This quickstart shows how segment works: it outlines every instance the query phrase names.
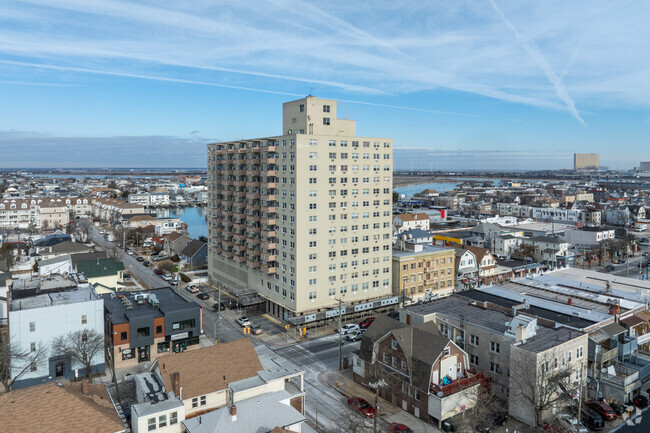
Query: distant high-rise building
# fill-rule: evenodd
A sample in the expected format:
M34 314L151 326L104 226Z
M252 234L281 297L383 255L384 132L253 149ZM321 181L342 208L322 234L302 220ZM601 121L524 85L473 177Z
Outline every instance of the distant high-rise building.
M649 172L650 170L650 161L643 161L645 162L640 162L640 171Z
M392 220L392 139L356 137L356 121L337 119L337 101L309 97L283 104L282 136L208 144L209 224L209 275L212 282L255 291L265 299L267 312L298 324L328 318L341 299L349 312L370 310L386 303L391 294Z
M597 170L599 167L599 154L595 153L574 153L574 170Z

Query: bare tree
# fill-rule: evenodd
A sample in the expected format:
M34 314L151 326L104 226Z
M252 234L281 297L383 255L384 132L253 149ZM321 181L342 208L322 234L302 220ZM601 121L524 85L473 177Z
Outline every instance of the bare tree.
M568 393L572 387L570 380L573 370L559 365L558 360L562 358L562 353L558 350L551 350L538 354L524 350L517 350L513 347L511 352L510 389L510 402L516 401L518 407L526 408L534 413L535 426L541 426L544 417L555 405L564 401L570 397Z
M33 368L37 368L44 363L47 357L47 346L41 343L35 343L34 350L28 349L22 349L20 345L11 343L9 337L0 335L0 379L6 392L11 391L15 381L19 379L27 372L32 370Z
M327 433L369 433L373 432L372 423L368 420L360 415L350 410L348 410L338 416L336 420L336 427L321 429L320 431Z
M500 412L507 412L507 402L495 395L493 390L489 383L481 384L475 387L471 394L463 393L459 393L460 398L462 394L462 402L460 399L457 405L466 404L466 399L471 399L474 405L463 413L464 428L469 431L482 422L489 419L490 415Z
M96 355L104 352L104 335L99 333L96 330L87 328L82 330L72 331L65 335L55 338L52 344L52 352L59 356L70 359L84 366L86 370L86 374L90 380L92 363Z

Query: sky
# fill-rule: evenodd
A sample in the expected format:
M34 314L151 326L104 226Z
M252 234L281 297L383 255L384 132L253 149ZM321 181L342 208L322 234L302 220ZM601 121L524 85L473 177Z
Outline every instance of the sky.
M206 167L206 142L281 135L282 103L311 95L339 100L338 116L357 120L357 135L394 138L395 169L451 170L466 169L571 169L573 152L598 152L602 166L626 170L650 158L650 25L650 2L630 1L438 1L418 2L392 1L217 1L195 0L187 2L80 0L0 1L0 168L81 167Z

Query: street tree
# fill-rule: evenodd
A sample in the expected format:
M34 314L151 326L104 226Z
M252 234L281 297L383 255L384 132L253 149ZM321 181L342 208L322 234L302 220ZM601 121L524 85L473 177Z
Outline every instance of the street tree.
M3 384L5 392L11 391L15 381L19 379L27 372L42 365L47 360L47 346L39 342L28 349L23 349L19 344L10 341L9 336L0 333L0 382Z
M463 414L463 420L464 428L469 431L473 431L474 427L483 421L489 419L490 415L499 412L507 412L507 402L497 396L490 385L491 384L487 383L481 383L473 389L471 393L459 393L458 396L464 400L459 400L458 405L465 404L466 399L473 401L473 407L466 410Z
M104 336L93 329L85 329L72 331L62 336L55 338L52 343L52 352L57 355L71 360L83 366L86 370L87 377L91 380L91 369L92 363L96 355L105 351L104 342Z
M0 246L0 260L6 261L8 268L11 268L14 264L16 260L16 256L15 256L13 247L10 243L6 242Z

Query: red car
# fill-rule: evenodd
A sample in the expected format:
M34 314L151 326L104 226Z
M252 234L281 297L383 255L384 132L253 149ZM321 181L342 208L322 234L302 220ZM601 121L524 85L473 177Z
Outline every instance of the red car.
M606 403L593 400L589 401L586 405L592 409L600 415L606 420L616 420L617 416L614 410Z
M374 322L375 318L376 317L370 317L366 319L359 324L359 327L363 329L367 328Z
M352 409L360 413L368 418L373 418L375 415L375 409L365 400L361 398L355 397L349 397L348 400L348 406Z
M163 273L164 272L160 269L156 268L155 270L154 268L154 273L157 275L162 275Z
M392 423L390 424L389 425L389 432L392 433L412 433L414 432L410 428L403 424L397 423Z

